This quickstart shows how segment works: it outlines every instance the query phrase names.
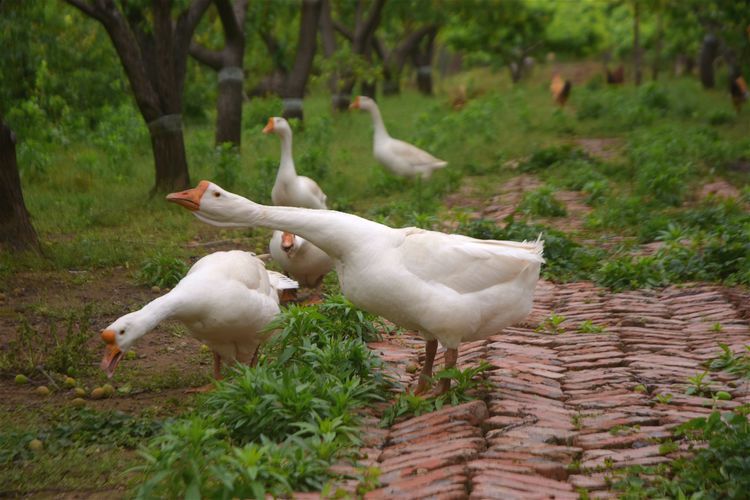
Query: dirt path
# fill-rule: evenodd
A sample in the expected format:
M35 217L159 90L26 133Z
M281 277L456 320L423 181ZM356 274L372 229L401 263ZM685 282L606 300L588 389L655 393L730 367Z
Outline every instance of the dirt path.
M368 494L368 498L578 498L577 488L587 489L594 498L615 497L605 480L609 470L636 464L657 464L671 459L660 453L660 440L668 437L673 426L711 411L711 398L686 396L687 378L704 371L701 363L716 356L719 341L727 343L738 353L750 342L750 328L725 289L709 285L611 294L588 283L563 285L541 282L537 290L534 310L527 324L510 328L488 340L461 345L459 365L463 368L483 360L493 364L488 376L493 386L486 401L477 401L400 422L386 432L375 429L366 436L371 446L362 450L381 471L381 488ZM415 359L423 344L413 334L372 345L406 382L413 382L405 369ZM722 373L711 373L712 389L730 391L734 400L719 402L722 409L750 402L750 384ZM562 334L539 333L534 330L553 313L565 317ZM603 333L577 333L577 326L587 319L606 328ZM672 394L668 404L659 401L658 395Z

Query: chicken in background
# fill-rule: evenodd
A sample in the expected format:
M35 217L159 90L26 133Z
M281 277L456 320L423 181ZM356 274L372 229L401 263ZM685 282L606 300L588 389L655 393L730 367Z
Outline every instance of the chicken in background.
M740 113L743 103L750 97L750 93L748 91L748 85L741 75L730 82L730 91L735 109L738 114Z
M610 84L621 84L625 82L624 68L622 64L612 71L605 67L607 83Z
M563 108L570 95L572 84L569 80L562 78L559 73L555 73L551 81L550 90L556 103Z

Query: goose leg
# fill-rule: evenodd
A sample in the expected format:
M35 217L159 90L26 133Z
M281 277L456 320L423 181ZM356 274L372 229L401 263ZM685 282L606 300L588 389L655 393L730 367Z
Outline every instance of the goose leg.
M213 354L213 363L214 377L216 380L220 380L223 378L221 374L221 358L219 354L215 352Z
M418 380L418 384L414 392L416 394L420 394L424 392L428 389L432 375L433 364L437 349L437 340L431 340L426 342L425 351L425 359L423 367Z
M259 345L255 350L252 358L249 364L250 367L256 367L258 361Z
M221 359L220 355L213 351L213 367L214 377L216 380L220 380L223 378L221 374ZM205 385L197 387L187 389L185 392L189 394L192 393L203 393L211 391L214 387L214 383L210 383Z
M445 364L444 369L449 369L455 367L457 361L458 355L458 349L447 349L444 356L445 360ZM438 395L446 393L450 389L451 379L442 379L439 383Z

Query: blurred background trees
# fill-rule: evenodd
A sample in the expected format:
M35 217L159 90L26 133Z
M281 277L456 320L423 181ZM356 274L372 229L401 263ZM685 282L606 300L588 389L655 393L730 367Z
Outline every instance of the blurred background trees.
M205 120L214 114L205 102L215 102L216 146L226 142L239 147L243 103L258 96L276 95L283 100L285 116L303 119L302 103L312 84L328 88L334 109L345 110L353 93L394 94L407 84L430 94L439 56L441 73L460 62L464 69L478 65L507 71L518 84L535 64L585 58L604 65L624 65L627 82L633 82L634 60L642 60L644 80L670 73L696 73L706 87L727 85L730 78L750 71L750 0L589 0L552 2L545 0L191 0L100 0L16 1L0 0L0 40L5 50L0 62L0 111L18 139L18 162L21 178L43 177L54 162L43 145L83 140L106 145L112 157L112 169L124 168L130 138L147 134L152 142L155 168L154 193L188 185L189 171L181 130L193 120ZM639 12L638 44L635 40L634 15Z

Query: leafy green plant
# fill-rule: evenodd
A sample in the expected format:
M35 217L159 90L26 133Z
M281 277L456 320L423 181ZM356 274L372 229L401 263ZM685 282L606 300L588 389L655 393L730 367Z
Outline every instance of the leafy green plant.
M533 191L525 193L518 209L528 214L543 217L561 217L567 215L565 205L554 197L553 191L550 187L546 186Z
M603 263L593 276L596 283L616 291L660 286L666 282L664 273L657 258L652 256L637 257L627 256L611 259Z
M213 162L214 166L214 178L217 183L226 189L231 190L236 184L240 167L240 157L238 148L233 144L228 141L217 146L215 150L215 157Z
M561 324L567 320L564 316L553 313L548 317L535 329L535 332L540 333L544 333L556 335L565 332L565 328Z
M600 333L604 332L604 327L601 326L594 323L590 320L585 320L579 325L578 330L581 333Z
M710 387L711 380L708 375L708 371L706 371L688 378L689 385L686 390L686 394L691 395L703 396L710 395L711 392Z
M750 378L750 345L745 345L745 353L741 354L735 355L727 344L723 343L718 343L721 350L720 356L710 361L708 365L709 369L713 371L717 371L722 370L732 374L741 376L746 378Z
M434 397L424 397L417 395L410 391L399 394L391 406L386 409L381 420L381 426L390 427L397 419L407 416L417 416L439 410L446 404L456 405L474 399L473 394L478 390L487 389L488 381L481 377L482 373L490 369L491 365L483 361L479 365L461 370L456 367L438 372L433 379L432 384L438 380L451 379L451 388L444 394Z
M157 286L163 288L169 288L173 287L184 277L188 270L187 264L179 258L158 252L142 262L141 266L136 274L136 278L139 283L149 286Z
M81 311L69 313L62 319L67 329L63 335L56 330L59 319L50 319L47 331L40 331L31 326L25 318L20 319L17 337L9 342L7 348L0 353L0 371L7 374L22 373L29 375L38 374L37 367L42 367L49 371L62 374L76 375L91 372L95 355L88 346L91 335L91 307L86 307Z
M675 498L738 499L745 498L750 490L750 425L748 418L750 408L746 405L725 414L715 410L707 417L695 418L677 428L674 435L685 439L690 443L706 444L688 457L680 457L669 463L654 467L634 466L617 473L613 486L627 498ZM678 444L662 445L664 453L675 451Z

